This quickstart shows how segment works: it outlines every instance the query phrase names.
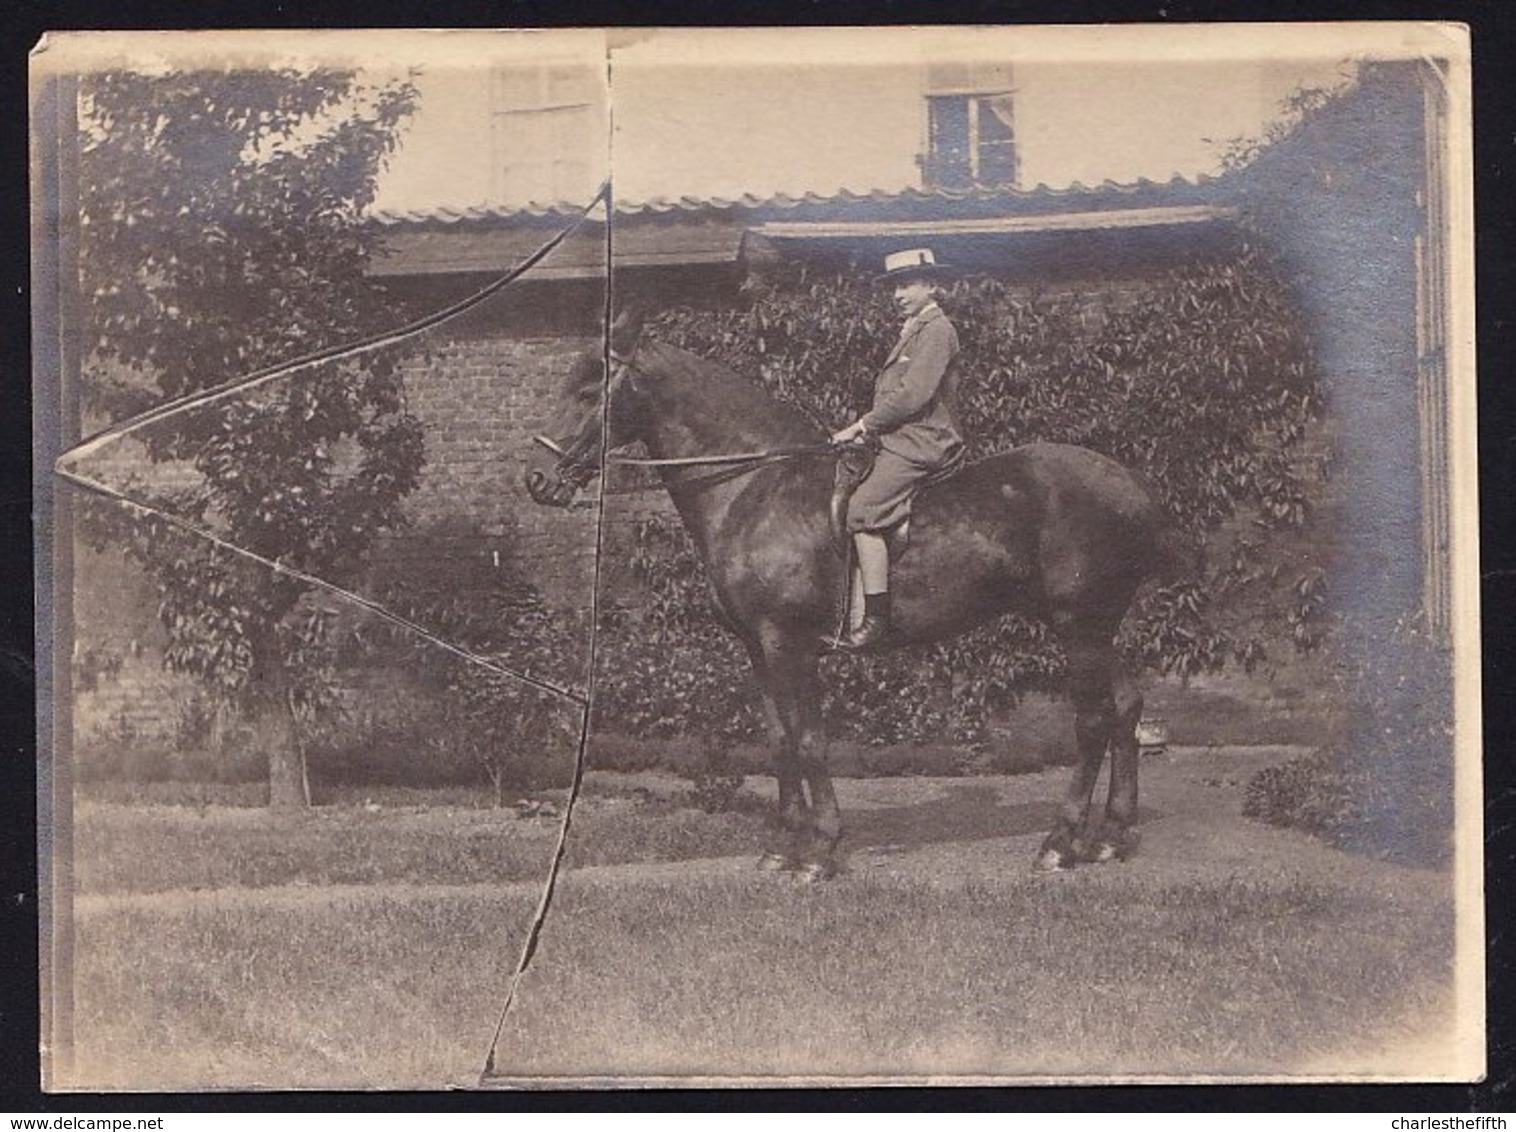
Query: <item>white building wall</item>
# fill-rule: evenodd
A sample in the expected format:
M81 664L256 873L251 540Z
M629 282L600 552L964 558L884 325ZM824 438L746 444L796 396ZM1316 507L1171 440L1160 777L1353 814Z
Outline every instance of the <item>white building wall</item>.
M467 50L424 64L411 78L419 93L417 110L403 129L399 146L381 180L375 207L399 211L541 204L590 199L609 171L609 100L604 36L599 33L543 32L520 38L500 37L507 49L486 53ZM576 99L581 93L592 102L586 113L575 115L571 128L533 129L540 124L502 114L503 70L519 76L551 69L573 73ZM529 177L502 178L498 165L515 157L524 158L533 171ZM512 129L520 129L520 143L511 137ZM556 173L549 165L556 158Z
M921 183L916 158L924 143L923 73L916 68L845 65L829 68L775 63L758 64L624 67L613 70L615 98L613 155L617 196L632 201L667 195L721 196L861 192L877 189L895 191Z
M395 209L519 205L587 199L611 167L618 200L641 201L654 198L891 191L922 184L918 158L926 146L925 84L930 64L954 57L963 44L770 30L677 36L656 32L624 43L583 33L564 52L548 32L530 52L478 64L464 57L425 69L416 80L422 100L382 186L378 207ZM1214 172L1229 140L1260 134L1293 89L1339 83L1347 69L1335 58L1186 60L1036 58L1013 50L1016 41L1001 35L982 42L1006 45L1002 57L989 53L979 40L963 57L1011 64L1021 188L1194 176ZM584 171L570 193L548 183L505 200L493 167L510 148L509 134L493 134L491 66L531 67L575 57L600 86L610 122L597 111L594 129L552 133L555 145Z

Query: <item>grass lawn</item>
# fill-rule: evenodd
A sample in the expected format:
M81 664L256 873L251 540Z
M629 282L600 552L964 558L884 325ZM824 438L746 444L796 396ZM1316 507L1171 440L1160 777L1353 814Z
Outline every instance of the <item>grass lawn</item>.
M280 905L252 900L204 905L114 907L80 917L75 936L75 1031L79 1035L72 1084L89 1089L448 1087L476 1085L537 894L519 889L513 893L465 892L329 899L317 903Z
M677 804L682 785L642 775L589 793L575 811L567 870L538 952L495 1052L497 1073L508 1079L695 1076L920 1077L1433 1074L1433 1060L1397 1061L1391 1051L1445 1036L1451 1013L1452 893L1448 873L1356 857L1239 817L1242 786L1254 769L1287 752L1218 755L1197 749L1145 760L1141 851L1131 862L1038 877L1028 867L1065 775L841 781L852 832L851 873L814 889L751 869L763 823L749 811L710 814ZM557 822L462 806L332 806L287 820L251 808L82 804L76 809L73 944L75 1061L56 1087L154 1089L198 1087L439 1087L476 1084L557 836Z
M898 878L868 879L797 892L759 878L710 878L697 885L631 892L571 877L558 917L503 1034L496 1071L505 1076L665 1076L938 1077L1289 1074L1332 1064L1338 1072L1396 1072L1383 1053L1438 1028L1449 1018L1450 921L1422 902L1369 899L1333 884L1133 881L1102 871L1039 879L1018 870L1008 883L946 885Z
M77 891L83 894L131 893L332 884L491 884L539 880L545 875L558 834L558 822L550 819L520 820L513 809L411 807L370 811L360 806L324 807L286 818L263 810L86 804L77 810L74 862ZM577 810L568 860L571 867L759 852L764 822L752 814L712 814L655 800L645 803L628 798L588 799Z
M858 878L809 890L751 873L634 882L571 872L497 1053L497 1073L511 1077L968 1075L1279 1074L1329 1063L1349 1072L1395 1071L1379 1051L1414 1038L1446 1019L1450 923L1422 901L1367 898L1335 885L1128 881L1103 871L1040 879L1018 869L1009 883L945 885L902 878ZM475 1084L536 896L530 885L309 900L105 909L81 919L76 948L78 1080L94 1088L447 1086Z

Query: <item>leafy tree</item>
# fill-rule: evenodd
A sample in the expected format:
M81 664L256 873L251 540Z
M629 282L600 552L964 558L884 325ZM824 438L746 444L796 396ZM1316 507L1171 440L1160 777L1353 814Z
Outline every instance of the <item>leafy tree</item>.
M80 235L87 407L109 420L395 324L395 313L380 286L364 273L378 237L364 219L379 173L417 96L407 81L367 82L351 70L100 73L80 82ZM135 432L151 461L192 468L159 494L158 505L267 560L338 582L354 579L377 532L402 523L401 501L417 482L423 461L422 430L407 411L393 351L318 366L248 396L172 416ZM288 808L308 801L298 719L322 706L330 692L330 617L308 600L306 585L151 517L117 511L110 518L158 587L168 666L197 678L241 709L263 736L270 763L270 804Z
M1273 147L1297 134L1303 125L1318 116L1323 109L1341 96L1348 83L1345 78L1330 87L1299 85L1278 101L1275 114L1257 134L1233 136L1220 144L1219 165L1224 172L1235 172L1252 164Z

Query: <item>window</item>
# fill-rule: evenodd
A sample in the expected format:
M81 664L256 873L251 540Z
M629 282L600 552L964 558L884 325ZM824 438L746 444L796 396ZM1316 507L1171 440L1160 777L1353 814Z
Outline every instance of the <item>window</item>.
M1013 112L1013 96L1007 68L948 64L929 67L927 89L927 151L922 160L923 176L927 187L958 189L977 187L1007 187L1016 185L1018 169Z
M491 81L491 140L496 201L509 204L552 203L579 199L595 186L596 144L603 141L603 105L597 70L580 63L512 65L495 69Z

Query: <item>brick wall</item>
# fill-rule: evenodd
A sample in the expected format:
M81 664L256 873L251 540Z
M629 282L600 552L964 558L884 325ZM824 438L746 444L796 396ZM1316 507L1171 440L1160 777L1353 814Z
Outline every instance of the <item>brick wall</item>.
M500 525L503 515L530 503L521 485L533 434L551 429L551 394L579 353L599 346L594 340L577 337L512 339L501 337L435 340L403 365L409 408L425 425L427 463L419 490L407 502L416 515L446 515L474 519L487 530Z
M555 391L580 353L600 348L594 337L459 337L434 342L404 365L410 409L425 425L426 463L419 488L406 503L415 527L396 549L408 558L424 554L428 528L468 524L486 539L506 541L525 575L551 604L585 608L591 599L596 535L594 498L582 498L567 511L541 507L531 501L523 485L528 469L549 467L553 458L530 438L555 432Z
M74 690L73 713L76 750L107 744L137 742L165 748L171 745L193 696L194 682L162 669L164 637L156 618L157 599L152 583L118 548L97 549L76 545L74 599L75 636L70 653Z

